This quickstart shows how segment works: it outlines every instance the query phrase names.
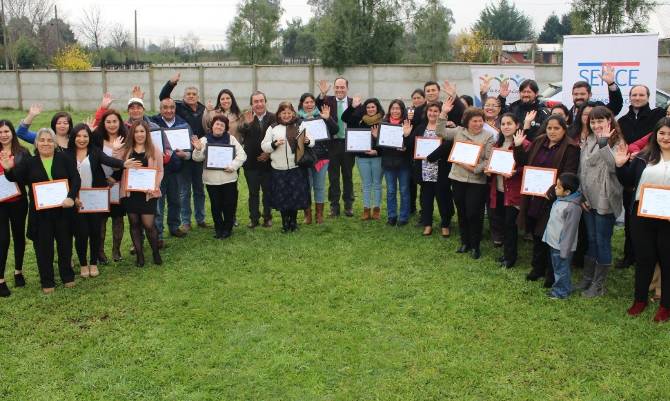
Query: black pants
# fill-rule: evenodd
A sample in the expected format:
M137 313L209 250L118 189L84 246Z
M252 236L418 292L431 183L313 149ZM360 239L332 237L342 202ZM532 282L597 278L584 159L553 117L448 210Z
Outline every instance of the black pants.
M424 226L432 226L433 220L434 201L437 200L438 208L440 214L441 220L440 224L441 228L449 228L454 213L453 197L452 195L451 182L448 178L438 182L421 182L420 200L421 212L421 221Z
M505 231L505 224L504 213L500 214L495 210L490 208L488 201L486 204L486 209L489 222L489 228L492 242L500 243L504 241ZM502 192L498 192L499 195Z
M329 181L328 198L332 209L339 211L339 201L341 195L345 209L352 209L354 199L353 188L353 169L355 162L355 158L354 154L345 152L345 140L337 139L330 142L329 149L329 161L328 171ZM340 174L342 177L342 191L340 185Z
M79 260L80 266L97 265L98 261L100 245L100 232L103 215L98 213L78 213L75 222L75 248ZM87 246L90 251L89 257L87 263Z
M576 251L574 252L572 260L572 264L577 267L584 267L584 259L588 250L588 234L586 228L586 224L582 215L580 219L578 233L578 239Z
M33 242L40 278L42 288L51 288L55 287L53 266L54 258L54 239L57 245L58 263L59 275L63 283L74 282L74 272L71 265L72 249L72 230L70 224L72 220L67 211L59 208L38 212L35 223L35 229Z
M670 221L640 217L633 213L631 217L631 230L636 258L635 281L635 300L640 301L647 301L650 285L657 262L661 271L661 305L667 308L670 307L670 248L668 244L668 238L670 238ZM636 211L638 202L635 202Z
M502 241L504 245L503 252L504 259L512 264L516 263L518 255L518 235L517 218L519 213L519 209L513 206L504 206L504 192L497 191L496 196L496 207L490 217L495 215L497 220L498 221L502 222Z
M235 212L238 198L237 182L233 182L221 185L206 185L207 191L209 195L211 212L213 219L216 233L221 234L224 232L231 232L233 228Z
M636 213L636 208L631 209L631 205L633 204L633 200L635 195L635 191L629 191L624 189L623 194L623 203L625 214L625 225L624 223L625 232L624 253L623 257L625 260L632 261L636 259L636 248L633 244L630 221L631 223L631 216Z
M28 207L28 203L25 197L17 201L0 203L0 278L4 278L6 263L9 249L10 237L10 226L11 228L11 236L13 240L14 260L15 270L22 270L26 243L25 236L25 224Z
M259 206L260 208L260 192L262 189L263 219L271 219L271 169L255 169L251 170L245 168L244 172L247 183L249 195L248 203L250 220L253 222L258 223L261 216Z
M526 230L531 233L533 238L533 242L532 257L531 261L532 271L541 276L542 275L553 280L553 269L550 256L550 248L546 243L542 241L542 236L535 235L535 229L539 223L538 219L528 216L526 218Z
M471 248L478 249L482 238L483 223L486 199L488 194L488 186L484 184L466 183L454 180L452 180L454 202L457 210L461 244Z
M410 190L410 214L415 213L417 209L416 210L417 188L417 183L413 175L413 173L410 177L409 192Z

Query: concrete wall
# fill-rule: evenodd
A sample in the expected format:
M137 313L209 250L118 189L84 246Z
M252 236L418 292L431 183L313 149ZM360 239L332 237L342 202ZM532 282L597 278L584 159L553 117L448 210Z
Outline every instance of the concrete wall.
M250 93L256 89L263 90L267 95L270 109L275 109L281 100L290 100L296 102L303 92L318 93L318 80L324 79L332 83L335 77L342 75L349 79L350 95L373 96L380 98L383 105L387 105L393 98L400 97L407 99L413 89L420 87L428 80L442 81L446 78L455 83L461 94L471 94L470 63L438 63L429 65L375 65L350 67L340 74L333 70L317 65L241 66L203 67L155 67L147 70L66 72L34 70L12 71L0 71L0 107L26 109L33 103L42 103L47 110L66 109L95 110L103 93L110 92L117 99L115 106L124 110L132 85L140 85L145 92L146 107L156 110L158 106L158 95L162 87L175 72L181 72L181 80L172 97L181 98L184 88L192 86L200 89L202 101L214 100L221 88L229 88L234 92L241 107L248 105ZM562 71L560 65L535 65L535 74L541 88L552 82L561 80ZM658 68L658 88L670 89L670 57L660 57Z

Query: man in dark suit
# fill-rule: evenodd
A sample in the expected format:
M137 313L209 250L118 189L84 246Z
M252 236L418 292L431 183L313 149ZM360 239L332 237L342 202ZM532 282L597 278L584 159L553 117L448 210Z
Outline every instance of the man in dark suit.
M265 94L260 91L254 91L249 99L252 110L244 112L244 121L237 127L247 158L243 166L249 194L248 204L250 216L249 229L258 226L260 217L260 192L262 188L263 218L263 227L272 227L272 218L270 201L271 197L271 168L269 154L262 151L261 143L268 128L276 122L276 115L267 111L266 105L267 99Z
M340 215L340 196L342 196L346 216L353 217L353 203L354 199L352 174L355 161L354 154L345 152L346 123L341 120L341 115L347 108L352 107L352 98L348 97L348 81L342 77L337 77L333 83L335 96L327 96L331 84L324 80L319 81L320 94L316 101L317 107L322 108L323 105L328 105L331 111L336 111L336 113L331 112L338 124L338 132L334 137L329 146L329 165L328 169L329 179L329 189L328 194L330 205L330 217L336 217ZM342 191L340 187L340 173L342 177Z
M613 67L604 67L601 76L600 74L601 79L608 87L609 102L606 104L598 100L598 105L604 105L612 111L615 116L619 114L623 106L623 100L621 90L615 82L615 75ZM585 81L578 81L573 84L572 91L573 106L570 109L568 117L568 124L573 124L577 107L591 100L592 93L591 90L591 85Z

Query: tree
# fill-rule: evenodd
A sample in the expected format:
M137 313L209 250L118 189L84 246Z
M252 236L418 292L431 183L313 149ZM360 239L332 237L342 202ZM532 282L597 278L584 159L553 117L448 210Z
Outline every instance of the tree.
M182 40L184 52L191 57L192 57L193 61L198 61L197 52L202 48L199 37L191 31L189 31L186 36L183 37Z
M545 22L543 29L538 38L538 42L543 43L557 43L562 42L562 37L571 33L570 30L571 28L568 15L563 15L559 21L559 17L552 13Z
M645 32L649 13L658 3L653 0L581 0L572 2L571 12L573 13L572 22L578 27L585 28L589 33L602 34L633 32Z
M44 25L51 15L54 9L54 0L4 0L5 11L10 21L16 18L24 17L28 20L33 32L38 32L40 27Z
M107 31L107 27L102 17L101 9L97 6L93 6L88 9L83 11L83 16L80 22L79 30L84 39L92 45L98 55L98 59L102 65L101 49L103 44L103 38Z
M109 31L109 45L115 49L119 51L124 51L130 47L131 39L130 34L121 24L117 23L112 26Z
M479 31L472 31L470 32L462 32L457 36L454 45L455 60L463 62L490 63L497 63L499 60L502 42L498 40L494 40L487 38L483 32Z
M522 12L516 8L515 4L510 4L508 0L500 0L497 5L491 4L487 5L481 12L478 20L475 24L474 29L483 33L489 38L507 41L531 40L533 36L533 31L531 19Z
M12 44L12 51L14 63L18 68L31 68L43 64L42 56L37 41L33 38L22 36Z
M74 34L69 24L61 19L52 18L39 28L38 35L42 50L47 58L51 58L58 52L59 48L63 48L76 42Z
M315 23L312 19L307 25L303 25L298 17L287 23L287 27L282 32L282 55L285 60L306 62L314 57L316 49L316 42Z
M77 71L83 71L91 69L91 63L90 58L87 53L76 44L71 44L62 49L52 60L52 62L56 68L60 70Z
M241 62L249 64L268 63L273 59L273 51L272 46L279 36L279 23L283 11L278 0L242 0L237 9L237 14L227 32L227 38L232 52Z
M450 43L449 35L451 26L454 22L453 15L450 9L446 7L438 0L428 0L427 4L417 10L414 16L412 24L415 37L415 47L419 62L429 63L435 61L445 61L449 59Z

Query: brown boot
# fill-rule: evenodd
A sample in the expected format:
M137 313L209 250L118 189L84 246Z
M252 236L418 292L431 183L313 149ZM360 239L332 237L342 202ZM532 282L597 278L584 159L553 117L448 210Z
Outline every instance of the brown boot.
M374 207L373 210L372 215L372 219L375 220L379 220L380 218L380 208L378 207Z
M306 225L308 225L312 224L312 211L311 207L307 207L309 208L304 209L304 222L302 222Z
M361 220L364 221L370 220L371 216L371 212L370 208L364 208L363 214L362 215Z
M323 211L324 213L324 204L322 203L316 203L316 224L323 224L324 220Z

